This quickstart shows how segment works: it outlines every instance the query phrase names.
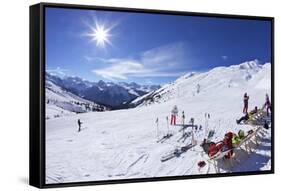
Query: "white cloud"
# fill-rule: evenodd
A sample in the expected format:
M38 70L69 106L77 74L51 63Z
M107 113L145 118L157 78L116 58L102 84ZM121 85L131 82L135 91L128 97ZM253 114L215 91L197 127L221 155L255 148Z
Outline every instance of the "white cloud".
M92 72L107 79L112 80L125 80L129 77L170 77L179 76L184 73L178 70L182 64L184 51L183 46L181 43L172 44L156 48L140 53L136 59L128 58L119 58L101 59L99 60L108 64L104 68L96 69L92 70Z
M224 60L227 60L228 58L228 56L224 55L220 57Z
M88 55L84 56L84 59L89 62L91 62L93 59L93 57L87 56Z
M59 67L58 67L54 69L47 69L46 71L51 74L53 75L64 76L66 75L66 72L70 71L67 69L63 69Z
M128 60L115 60L111 66L101 69L93 70L94 73L103 77L104 78L112 80L116 79L120 79L124 80L127 79L127 75L131 75L139 73L146 71L145 70L142 64L138 63L134 61Z
M174 43L176 44L171 44L155 48L152 49L144 52L142 55L142 60L144 64L163 64L163 62L171 62L176 59L177 60L179 61L180 58L182 58L184 52L184 48L182 43Z

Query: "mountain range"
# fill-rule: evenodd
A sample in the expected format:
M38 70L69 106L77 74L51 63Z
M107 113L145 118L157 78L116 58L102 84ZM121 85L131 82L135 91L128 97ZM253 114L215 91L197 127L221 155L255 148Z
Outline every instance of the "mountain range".
M146 94L152 91L159 89L161 87L158 85L140 85L134 82L130 83L122 82L117 83L111 82L105 82L101 80L97 82L91 82L78 77L66 76L62 77L48 73L46 73L46 82L50 82L58 86L62 89L82 98L108 107L113 109L125 107L125 105L138 97Z

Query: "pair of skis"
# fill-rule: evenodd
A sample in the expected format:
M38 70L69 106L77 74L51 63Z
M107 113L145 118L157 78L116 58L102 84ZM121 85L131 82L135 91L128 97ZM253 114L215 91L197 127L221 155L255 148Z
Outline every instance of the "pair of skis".
M199 127L197 125L187 124L188 125L183 125L183 126L179 131L179 132L183 131L189 127L190 127L194 126L192 127L197 128Z
M159 140L157 140L157 143L163 143L167 140L173 136L173 134L169 133L165 135Z
M196 146L196 143L191 143L185 146L179 147L178 147L171 151L167 153L163 156L161 158L161 162L165 162L176 157L180 157L181 155L189 150L195 146Z
M180 137L181 138L176 141L178 142L182 141L180 142L185 142L186 139L191 136L191 132L186 132Z

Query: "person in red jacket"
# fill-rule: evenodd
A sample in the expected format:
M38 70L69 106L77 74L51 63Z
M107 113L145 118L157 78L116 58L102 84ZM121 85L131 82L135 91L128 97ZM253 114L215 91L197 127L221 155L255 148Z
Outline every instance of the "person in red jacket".
M249 97L246 92L244 95L244 99L243 97L244 104L243 113L246 113L244 114L248 113L248 103Z

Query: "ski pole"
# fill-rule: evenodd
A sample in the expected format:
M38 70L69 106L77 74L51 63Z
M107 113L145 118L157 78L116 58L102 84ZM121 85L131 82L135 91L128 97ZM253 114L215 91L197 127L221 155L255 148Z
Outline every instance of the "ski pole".
M167 134L169 134L169 127L168 116L166 117L167 123L167 130L168 130Z
M207 123L207 114L205 112L205 138L207 135L208 130Z
M156 119L157 131L157 141L159 138L159 125L158 118Z

